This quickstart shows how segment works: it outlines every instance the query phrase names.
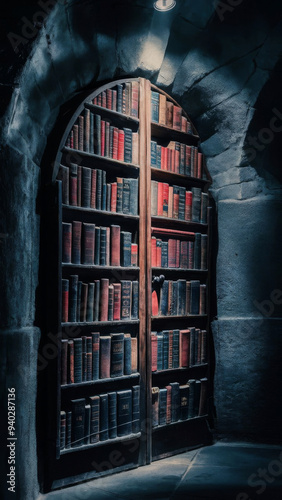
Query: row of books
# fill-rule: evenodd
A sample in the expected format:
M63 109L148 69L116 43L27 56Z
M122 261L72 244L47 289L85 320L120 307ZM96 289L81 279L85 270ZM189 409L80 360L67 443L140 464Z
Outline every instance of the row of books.
M177 382L173 382L164 388L152 387L152 427L167 425L174 422L181 421L205 415L207 414L207 391L208 381L206 377L199 380L195 379L189 379L186 384L181 385Z
M202 330L194 327L189 327L189 329L181 330L177 329L173 330L163 330L159 332L151 332L152 372L178 368L186 368L203 364L207 362L207 334L206 330Z
M80 281L78 275L71 275L69 279L62 279L62 322L85 322L89 323L93 322L102 321L130 320L138 319L139 299L139 281L122 280L118 283L112 283L106 278L102 278L91 283L87 283Z
M138 118L139 112L139 81L133 81L120 84L118 84L114 87L110 89L107 89L96 96L93 100L93 104L99 106L106 108L110 110L129 115L133 117Z
M130 375L137 372L138 366L137 343L137 338L128 333L112 333L108 335L100 336L100 332L92 332L90 336L83 336L78 338L61 340L61 384L63 385L119 377L125 375Z
M127 163L139 165L139 136L138 132L133 132L131 128L125 127L121 129L111 124L110 120L104 120L99 114L95 114L86 108L82 114L78 116L76 123L74 124L66 142L66 147L73 149Z
M77 221L73 221L72 223L62 222L62 229L63 242L62 249L62 259L63 263L108 266L121 266L125 267L132 266L136 267L138 262L138 244L132 242L132 233L127 231L121 231L120 225L112 225L109 227L99 227L94 224Z
M152 298L152 316L174 316L197 315L201 315L206 314L206 284L201 284L199 280L186 281L185 279L180 279L176 281L165 279L161 285L159 292L153 285Z
M105 170L95 169L71 163L69 168L64 165L60 165L57 178L62 181L62 200L63 204L77 207L81 207L107 211L134 215L138 215L138 179L117 177L115 182L107 182Z
M184 187L178 186L152 180L151 183L151 216L159 216L205 224L207 223L208 194L201 191L201 189L193 186L190 191Z
M203 155L199 152L197 147L183 144L176 141L170 141L167 147L159 145L154 139L151 143L151 167L156 168L166 171L198 178L202 178L203 170Z
M167 241L154 237L151 238L151 261L152 267L175 268L180 268L200 270L207 270L207 252L208 238L207 234L194 233L194 241L190 240L182 240L173 238L169 238Z
M140 386L133 386L132 389L125 390L100 394L86 398L74 399L70 401L69 408L60 412L60 450L73 448L96 443L100 441L105 441L119 437L126 436L140 431Z
M187 118L182 115L182 108L174 104L171 101L167 100L165 95L155 91L151 91L151 115L152 121L168 127L172 128L176 130L180 130L186 133L192 134L193 133L191 124Z

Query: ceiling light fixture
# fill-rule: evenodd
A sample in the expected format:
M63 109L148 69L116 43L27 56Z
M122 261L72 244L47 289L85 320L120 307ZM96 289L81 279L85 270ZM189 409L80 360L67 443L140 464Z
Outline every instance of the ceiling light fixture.
M168 11L175 7L176 3L176 1L174 0L158 0L154 2L154 8L159 11L166 12L164 11Z

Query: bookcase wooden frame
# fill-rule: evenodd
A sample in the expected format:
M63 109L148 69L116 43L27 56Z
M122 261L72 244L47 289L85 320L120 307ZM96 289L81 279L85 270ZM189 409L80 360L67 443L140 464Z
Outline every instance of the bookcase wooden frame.
M151 90L156 91L166 96L167 100L178 106L176 101L144 78L119 80L104 85L82 99L75 112L71 112L58 140L57 134L50 176L51 182L45 189L44 198L46 235L44 240L48 261L45 283L46 295L44 301L52 313L46 315L45 332L55 332L58 340L58 357L49 363L48 378L49 393L48 410L52 416L48 424L47 455L44 487L46 491L84 480L149 463L153 460L208 443L211 437L207 424L207 415L152 428L151 407L151 391L154 384L163 384L178 380L183 383L190 376L200 377L208 376L210 361L190 368L175 368L151 373L151 330L154 329L197 325L206 329L209 336L209 287L208 289L206 314L183 316L162 316L152 317L151 297L152 293L152 273L163 273L173 277L183 276L187 279L203 279L209 284L210 270L152 267L151 258L151 236L167 228L189 232L202 231L209 236L208 255L210 255L210 210L207 225L158 216L151 216L151 180L175 183L181 186L196 186L207 192L211 179L204 164L204 178L192 177L151 167L151 138L176 141L195 146L199 145L199 136L192 124L192 135L151 121ZM98 392L128 388L139 383L141 392L140 412L141 430L137 433L65 450L60 450L59 436L61 403L67 398L86 397ZM60 340L64 334L72 336L76 328L80 336L98 329L105 333L129 331L131 327L138 339L138 372L134 374L64 385L60 385ZM79 322L62 322L62 276L68 276L71 271L97 277L108 276L117 271L124 277L131 272L139 281L139 318L134 320ZM109 266L62 263L62 222L75 219L83 221L107 221L107 225L120 224L125 228L128 224L138 232L139 265L135 267ZM62 185L56 181L60 164L67 164L78 159L84 167L100 168L112 174L132 175L139 180L139 215L133 215L62 204ZM65 145L72 127L85 108L139 133L139 166L84 151L76 150ZM139 119L91 103L94 98L107 89L133 81L139 81ZM121 457L121 461L108 459L113 451ZM101 467L95 465L98 447ZM182 114L190 121L188 116L183 109Z

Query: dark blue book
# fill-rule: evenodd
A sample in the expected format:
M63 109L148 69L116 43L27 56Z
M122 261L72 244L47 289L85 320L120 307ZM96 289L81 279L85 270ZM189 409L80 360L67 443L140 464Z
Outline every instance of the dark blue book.
M201 253L200 265L200 269L205 270L207 269L207 260L208 242L208 235L206 234L201 234L201 249L200 253Z
M108 321L113 321L113 317L114 299L114 288L112 284L109 285L108 294Z
M91 111L90 114L90 136L89 151L92 155L94 152L94 115Z
M163 337L163 369L166 370L169 368L169 330L164 330L162 331Z
M131 249L132 237L132 233L126 231L122 231L120 232L121 252L120 256L121 258L121 266L127 267L131 266Z
M198 352L200 339L199 337L200 333L200 329L196 328L195 331L195 340L194 345L195 361L195 365L199 364L198 361Z
M86 404L88 405L85 405L85 414L84 433L84 444L90 444L90 438L91 414L91 408L90 404Z
M94 294L95 284L93 283L89 283L88 286L87 308L86 311L86 321L89 322L93 322L94 314Z
M96 114L94 116L94 153L100 156L101 154L101 116Z
M131 311L131 319L138 319L139 315L139 281L135 280L131 282L133 283L132 284Z
M77 320L77 303L78 283L78 275L71 275L70 277L69 290L69 322L76 322Z
M201 210L201 189L196 187L192 187L192 222L200 222Z
M183 385L182 384L179 388L180 396L180 420L187 420L188 418L189 398L189 385L187 384Z
M160 294L160 308L159 308L161 317L162 316L166 316L168 312L168 280L164 280L164 281L161 287Z
M173 281L172 286L172 293L171 310L171 314L172 316L176 316L177 315L178 297L178 283L177 281Z
M72 421L72 413L73 412L70 411L66 412L66 444L65 448L67 449L71 448L71 441L72 435L71 437Z
M95 280L94 299L94 321L98 321L99 319L99 315L100 297L100 282L99 280Z
M87 381L91 381L93 379L92 366L93 366L92 359L93 352L92 345L92 336L87 336L86 341L86 358L87 374L86 379Z
M122 113L122 109L123 93L123 88L122 84L117 84L117 112Z
M162 333L158 333L157 336L157 370L163 370L163 344L164 338Z
M80 322L81 318L81 308L82 310L81 303L81 298L82 282L80 281L78 281L77 294L77 322Z
M61 411L60 414L60 450L61 450L65 449L66 445L66 413L65 411Z
M190 355L189 366L191 366L195 365L195 327L190 327Z
M130 198L129 203L129 214L134 215L138 215L138 198L139 200L138 193L138 179L136 179L130 178L132 179L128 179L129 183Z
M104 212L106 210L107 192L106 174L106 172L104 171L102 171L102 195L101 204L101 208Z
M110 377L121 377L124 373L124 333L111 333L111 350L110 373Z
M168 242L164 241L162 241L161 244L161 267L167 268L168 266Z
M81 240L82 226L82 222L80 221L73 221L72 224L72 263L75 264L80 264L81 262Z
M188 417L189 419L194 417L195 415L194 407L195 389L195 379L189 379L187 383L187 384L189 387L189 393L188 412Z
M117 436L124 436L132 433L132 391L130 390L117 391Z
M108 400L108 394L101 394L100 397L100 441L105 441L109 439L109 421Z
M159 169L161 169L161 145L157 145L157 156L156 167Z
M201 269L201 236L205 236L200 234L202 233L195 233L194 250L194 269Z
M95 227L95 238L94 257L94 264L96 265L100 265L100 254L101 236L101 231L100 227L96 226Z
M91 185L91 169L83 166L82 169L82 175L81 196L81 206L83 207L90 208Z
M98 169L97 168L96 187L96 208L97 210L101 210L102 208L102 191L103 175L102 170Z
M100 416L100 397L98 396L93 396L89 397L91 409L90 431L90 443L95 443L99 441Z
M130 375L131 373L131 335L129 334L125 334L124 337L124 375Z
M200 281L198 280L191 280L190 283L191 283L190 300L190 313L191 315L195 315L199 314L199 309L200 289Z
M176 329L174 330L173 331L173 336L172 355L172 368L178 368L179 366L179 331L180 330Z
M109 183L107 183L106 187L107 191L106 196L106 211L109 212L111 211L111 184Z
M208 194L203 192L201 194L201 203L200 218L200 222L204 224L207 224L207 217L208 199Z
M100 264L101 266L105 266L106 264L106 251L107 233L107 228L105 227L101 227L100 230Z
M185 315L186 309L186 280L184 279L179 279L177 282L178 291L177 300L177 314L178 316L182 316Z
M175 145L175 149L178 149L180 153L179 156L180 160L179 169L179 173L183 175L185 174L185 144L181 143L182 144L176 143L177 147Z
M81 383L82 381L82 338L74 338L74 383Z
M100 333L98 332L92 332L91 337L92 335L92 379L94 380L98 380L99 378L100 368L99 370L100 362Z
M132 282L129 280L121 280L121 320L130 319L131 315L131 306L132 286Z
M122 213L123 211L123 178L119 177L117 177L117 199L116 210L118 213Z
M71 426L72 430L71 447L78 447L84 445L85 419L85 398L77 399L71 400L72 422Z
M113 439L117 437L117 396L116 392L111 392L109 393L108 394L108 401L109 421L109 439Z
M173 382L169 384L171 387L171 421L174 422L178 421L180 418L180 400L179 383L177 382Z
M130 212L130 180L127 178L123 178L123 184L122 203L122 213L125 214L129 214Z
M82 338L82 380L84 383L87 379L87 337L85 336L80 337Z
M161 388L159 392L159 425L166 425L166 421L167 405L167 389L163 388Z
M129 128L124 128L124 161L127 163L131 163L132 161L132 130Z
M138 385L132 387L132 433L136 433L140 432L140 386Z
M157 142L155 141L151 141L151 167L156 168L157 168Z
M154 122L158 123L159 121L159 93L155 91L151 91L151 120Z
M178 187L179 197L179 204L178 219L183 220L185 220L185 205L186 191L185 187Z

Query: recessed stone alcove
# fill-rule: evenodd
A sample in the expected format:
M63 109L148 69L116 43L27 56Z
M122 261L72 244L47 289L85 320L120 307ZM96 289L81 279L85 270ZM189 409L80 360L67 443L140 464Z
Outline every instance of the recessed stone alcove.
M144 76L169 93L185 108L198 130L213 182L211 190L216 206L217 230L214 237L215 255L215 289L217 313L212 325L215 355L214 401L216 412L216 431L218 436L281 442L281 423L282 410L280 402L282 336L281 307L281 177L279 156L281 152L281 131L272 130L273 117L277 129L282 125L281 78L281 12L274 1L271 8L261 1L248 6L243 2L221 21L214 6L207 0L191 4L187 1L179 2L177 8L161 18L149 1L107 1L84 1L56 2L36 36L20 46L18 53L14 53L6 37L4 44L14 63L6 61L1 74L3 118L1 128L1 251L0 269L2 294L1 303L1 387L17 387L18 479L22 487L16 498L35 499L38 492L36 433L37 350L40 337L41 317L38 299L40 250L41 180L47 173L41 171L41 162L61 107L77 93L118 77ZM2 429L6 429L6 395L4 390L1 400L3 419ZM39 9L35 2L26 12L32 17ZM250 136L257 139L260 148L250 146ZM23 28L20 22L15 27L11 22L9 31ZM3 456L3 471L7 462Z

